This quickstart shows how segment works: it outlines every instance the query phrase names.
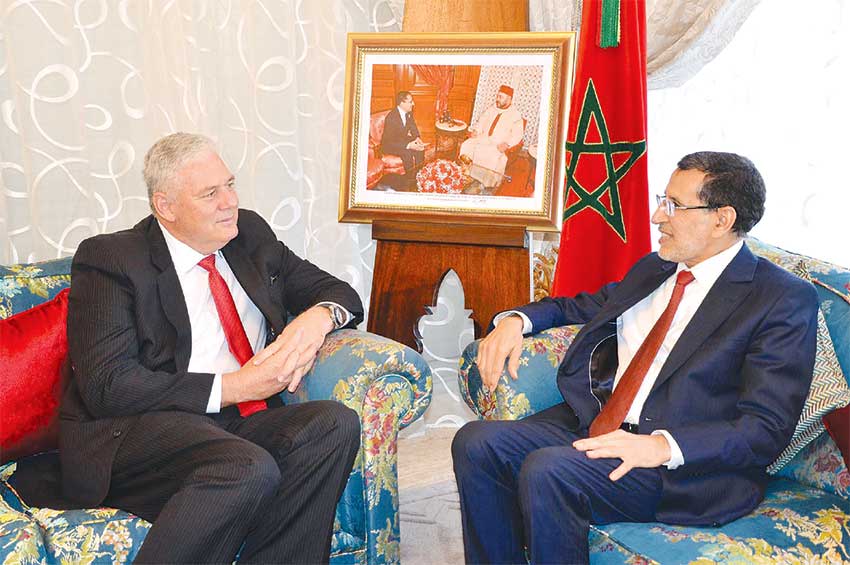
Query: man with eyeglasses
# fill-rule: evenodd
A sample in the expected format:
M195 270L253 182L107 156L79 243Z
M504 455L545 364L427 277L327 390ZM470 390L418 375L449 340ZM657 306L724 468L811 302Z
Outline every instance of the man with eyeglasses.
M684 156L677 165L651 219L661 232L659 250L639 260L620 282L570 298L549 298L497 315L491 332L480 344L477 363L484 385L494 392L504 368L515 379L524 335L560 325L584 324L558 369L558 384L565 402L516 422L470 422L457 433L452 448L461 505L466 560L470 563L520 563L528 556L532 563L588 563L588 524L656 521L688 525L721 525L751 511L762 499L767 478L765 469L784 449L792 435L809 389L814 364L818 302L815 287L749 252L743 238L763 215L765 191L761 176L749 159L730 153L701 152Z
M256 213L240 208L234 177L209 138L178 132L158 140L146 154L143 172L152 213L131 229L83 240L74 258L68 317L69 351L75 373L62 402L60 447L64 495L79 507L97 507L102 503L131 512L153 523L134 563L232 563L239 553L239 563L319 563L328 561L336 505L348 479L359 445L359 418L354 411L332 400L284 405L278 393L296 390L329 331L362 321L363 309L357 293L347 284L293 254Z

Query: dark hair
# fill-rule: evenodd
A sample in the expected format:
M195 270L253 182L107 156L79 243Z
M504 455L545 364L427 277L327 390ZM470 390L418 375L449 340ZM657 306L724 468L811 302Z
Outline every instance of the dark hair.
M684 156L677 164L679 170L697 170L707 174L699 191L699 199L706 205L716 208L730 206L734 208L737 216L732 229L740 236L746 235L760 220L764 214L765 188L763 179L753 163L745 157L732 153L703 151Z
M408 91L399 91L396 95L396 105L400 105L403 101L404 102L407 97L413 95Z

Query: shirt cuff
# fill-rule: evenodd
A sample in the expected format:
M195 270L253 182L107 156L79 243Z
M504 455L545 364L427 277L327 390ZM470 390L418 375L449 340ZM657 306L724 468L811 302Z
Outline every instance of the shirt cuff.
M498 325L501 320L507 317L512 315L516 315L520 317L523 321L523 327L522 331L523 335L530 334L532 331L532 324L530 320L526 315L519 311L513 310L502 312L495 316L493 322L494 326Z
M210 396L207 406L206 413L219 413L221 409L222 387L222 373L215 373L214 379Z
M328 307L335 310L342 315L342 320L340 323L334 322L334 329L339 329L346 326L352 319L352 315L347 309L336 303L331 301L324 301L316 304L316 306L321 306Z
M668 470L673 470L684 464L683 454L677 443L670 434L670 433L665 430L654 430L651 435L663 435L666 439L670 447L671 455L671 459L664 464Z

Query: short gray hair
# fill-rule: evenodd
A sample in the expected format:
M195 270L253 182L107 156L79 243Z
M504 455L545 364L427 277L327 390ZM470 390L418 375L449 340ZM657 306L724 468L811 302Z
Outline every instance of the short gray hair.
M198 134L179 132L161 138L149 149L144 158L143 176L146 186L151 209L155 212L153 205L153 195L157 192L166 192L175 176L185 164L198 155L209 151L216 152L215 143L208 137Z

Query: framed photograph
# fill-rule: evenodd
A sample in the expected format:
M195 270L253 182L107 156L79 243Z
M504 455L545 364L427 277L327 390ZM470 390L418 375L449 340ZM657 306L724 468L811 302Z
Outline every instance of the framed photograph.
M339 214L342 222L371 222L375 220L400 220L522 226L535 231L559 231L563 204L565 134L572 85L575 45L574 32L556 33L406 33L348 34Z

